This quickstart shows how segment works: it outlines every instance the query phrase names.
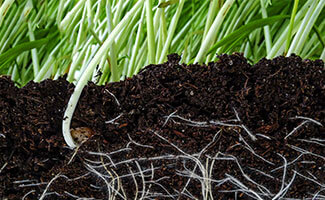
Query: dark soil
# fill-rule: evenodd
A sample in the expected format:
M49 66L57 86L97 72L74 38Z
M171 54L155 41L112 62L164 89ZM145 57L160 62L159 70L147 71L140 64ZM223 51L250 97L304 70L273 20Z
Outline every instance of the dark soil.
M202 66L198 65L180 65L178 55L170 55L168 62L161 65L149 65L131 79L98 87L91 83L84 89L72 121L72 128L85 128L96 133L76 150L71 150L65 145L61 131L64 109L75 87L63 78L56 81L48 80L38 84L32 82L20 89L16 88L9 77L0 76L0 199L105 199L109 198L126 199L269 199L325 199L325 83L324 62L319 60L314 61L304 60L296 56L276 58L272 60L263 59L252 67L240 54L220 55L218 62Z

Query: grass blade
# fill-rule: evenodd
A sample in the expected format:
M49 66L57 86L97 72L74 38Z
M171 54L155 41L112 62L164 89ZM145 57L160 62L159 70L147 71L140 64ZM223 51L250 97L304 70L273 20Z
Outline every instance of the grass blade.
M291 16L289 29L288 34L286 46L285 53L286 55L286 51L287 53L290 45L292 32L292 31L294 23L294 21L296 14L298 6L299 0L295 0L294 5Z
M20 44L12 48L1 54L0 55L0 69L4 68L5 65L11 62L19 55L26 51L32 50L32 49L40 47L46 44L53 38L56 36L57 36L58 32L54 32L56 33L53 33L47 37L42 39L37 40Z
M213 52L214 51L218 50L216 49L218 48L225 45L229 45L236 41L236 40L239 41L238 38L243 38L247 36L253 31L258 28L260 28L266 25L270 25L280 20L282 20L290 17L287 15L277 15L279 16L270 17L253 21L243 26L216 43L209 49L208 54Z

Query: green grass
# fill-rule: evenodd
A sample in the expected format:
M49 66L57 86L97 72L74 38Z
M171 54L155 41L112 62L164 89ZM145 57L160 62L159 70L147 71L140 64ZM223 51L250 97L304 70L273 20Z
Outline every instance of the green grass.
M2 0L0 5L0 74L11 75L12 79L17 85L22 86L32 80L39 82L48 78L56 79L62 75L67 73L67 80L76 84L76 88L70 99L65 115L68 119L63 121L63 130L67 143L73 148L75 145L69 133L71 119L77 102L84 86L89 80L101 85L108 82L122 80L135 74L143 67L149 64L166 62L168 53L177 53L183 56L181 62L190 63L206 63L217 59L216 54L226 53L241 52L253 63L264 57L271 58L281 55L289 56L293 53L309 59L325 59L325 0L283 0L279 1L263 0L130 0L121 1L117 0L64 0L55 1L45 0L41 1L33 0Z

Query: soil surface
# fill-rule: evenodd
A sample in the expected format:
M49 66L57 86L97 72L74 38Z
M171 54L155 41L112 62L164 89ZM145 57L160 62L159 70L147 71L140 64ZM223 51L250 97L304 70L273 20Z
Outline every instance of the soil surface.
M179 64L180 56L170 55L166 63L159 65L148 65L138 75L124 81L100 86L91 83L84 89L73 118L71 126L74 133L85 132L92 136L74 150L67 147L62 136L61 127L64 111L74 87L63 78L55 81L47 80L40 83L31 83L20 89L16 88L7 76L0 76L0 199L108 199L213 199L325 199L325 81L324 61L303 60L297 56L285 57L278 57L272 60L263 59L255 65L250 65L241 54L220 55L217 62L206 65L191 65Z

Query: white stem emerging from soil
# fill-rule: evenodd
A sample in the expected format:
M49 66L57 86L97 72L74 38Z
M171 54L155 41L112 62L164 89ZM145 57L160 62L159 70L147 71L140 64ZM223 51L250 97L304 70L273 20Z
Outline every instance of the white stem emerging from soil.
M70 130L70 126L72 117L80 96L82 91L84 87L87 83L92 73L99 62L103 56L106 56L108 50L111 46L116 38L123 30L128 24L131 20L135 13L140 9L142 5L144 0L139 0L133 7L113 30L105 41L102 45L99 50L89 64L79 80L71 97L64 115L64 119L62 125L62 130L64 138L69 147L74 148L77 146L71 135Z

